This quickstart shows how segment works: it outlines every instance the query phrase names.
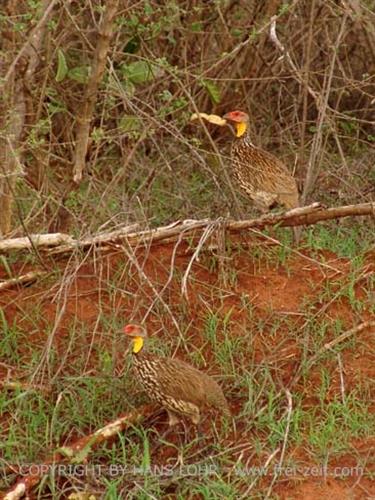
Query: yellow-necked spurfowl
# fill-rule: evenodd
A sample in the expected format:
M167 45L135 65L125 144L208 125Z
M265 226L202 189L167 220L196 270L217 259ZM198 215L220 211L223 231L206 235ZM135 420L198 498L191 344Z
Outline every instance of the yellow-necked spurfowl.
M249 115L242 111L236 110L227 113L223 116L236 138L233 143L231 153L232 170L233 176L241 189L252 201L257 208L265 212L277 205L281 205L288 209L298 208L299 204L299 197L297 185L295 179L289 172L285 164L272 154L254 145L251 140L249 130ZM295 228L295 239L298 239L299 229Z
M133 364L137 378L150 399L158 403L167 410L169 418L169 426L174 425L180 421L180 417L187 417L197 426L200 420L200 412L206 407L214 407L226 416L232 415L222 390L213 378L181 360L158 356L144 352L144 342L147 337L147 333L144 327L136 324L129 324L124 327L124 333L133 339Z

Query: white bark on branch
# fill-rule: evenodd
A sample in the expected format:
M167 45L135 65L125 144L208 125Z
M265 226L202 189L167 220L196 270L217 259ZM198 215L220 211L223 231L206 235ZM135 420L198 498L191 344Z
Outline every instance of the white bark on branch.
M0 281L0 291L11 288L18 285L29 284L41 277L47 275L47 272L43 271L32 271L18 277L12 278L8 280L4 281Z
M0 252L8 252L14 250L31 249L31 240L35 247L51 247L50 253L54 254L59 253L70 252L78 248L85 248L100 245L121 243L121 241L125 241L131 246L148 243L154 243L175 238L181 235L188 235L198 230L204 230L208 227L219 223L224 224L227 231L232 232L238 232L253 228L262 229L268 226L277 226L289 227L311 225L322 221L352 216L375 216L375 202L328 208L321 207L316 203L312 205L291 210L282 214L268 214L259 218L240 221L218 219L214 220L206 219L177 221L167 226L163 226L156 229L137 231L138 225L136 224L113 231L81 239L75 239L68 234L57 233L40 235L36 234L25 238L17 238L0 240Z

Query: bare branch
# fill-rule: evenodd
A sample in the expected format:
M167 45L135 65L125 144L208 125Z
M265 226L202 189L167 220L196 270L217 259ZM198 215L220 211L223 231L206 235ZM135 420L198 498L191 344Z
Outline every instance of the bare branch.
M277 48L285 57L293 71L295 77L299 84L305 87L314 100L317 109L319 113L317 121L317 130L314 136L303 191L301 198L301 204L306 203L308 196L312 190L319 172L317 166L317 158L322 149L323 125L326 119L333 133L335 132L335 127L327 113L330 108L328 102L330 94L334 68L336 63L338 48L341 42L344 33L344 29L348 15L346 10L341 24L340 30L333 48L333 54L330 65L328 77L326 81L325 87L321 94L312 89L304 79L302 71L297 68L290 55L278 38L276 31L276 23L277 17L273 16L270 28L270 38Z
M133 225L114 231L79 240L65 234L59 233L39 235L32 235L28 238L19 238L0 240L0 252L8 252L12 250L28 249L31 245L30 239L36 247L56 247L51 250L50 254L70 252L78 248L84 248L107 244L116 245L116 240L120 242L124 240L131 246L162 241L167 242L174 240L182 233L189 235L198 230L205 230L218 222L209 219L195 220L178 221L169 225L150 230L132 232L139 225ZM268 214L259 218L240 221L229 220L225 222L225 229L234 233L254 228L261 229L270 226L292 227L297 226L312 225L322 221L352 216L375 216L375 202L328 208L323 208L317 203L312 205L291 210L283 214Z
M44 271L32 271L25 274L15 278L12 278L8 280L1 282L0 283L0 291L6 289L13 287L17 285L26 284L33 282L42 276L45 276L47 273Z
M89 139L90 125L93 116L96 100L98 88L102 78L105 69L106 61L112 35L114 19L118 9L118 0L108 0L105 4L105 10L99 32L98 41L95 52L91 75L90 75L83 100L82 107L77 118L76 146L75 153L74 176L74 182L79 183L82 178L82 173L84 169Z
M6 74L2 80L0 88L4 86L12 75L19 61L25 52L27 53L33 47L36 40L39 42L40 36L40 32L43 30L51 12L58 0L53 0L46 3L46 8L44 11L42 16L26 41L17 55L13 60ZM35 70L35 63L32 64L32 69ZM31 50L35 50L34 48Z
M32 490L49 471L49 465L55 465L59 463L73 463L78 456L82 459L82 453L86 456L90 453L93 447L103 442L132 425L153 414L156 409L154 405L145 405L140 408L136 409L108 424L100 429L89 435L79 439L68 446L64 446L55 452L36 468L32 468L33 472L28 475L24 475L4 496L4 500L17 500Z

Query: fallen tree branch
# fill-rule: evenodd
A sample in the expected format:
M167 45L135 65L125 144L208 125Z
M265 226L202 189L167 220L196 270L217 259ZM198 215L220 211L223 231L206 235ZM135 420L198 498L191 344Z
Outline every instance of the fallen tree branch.
M32 248L32 242L37 247L52 247L69 243L71 244L75 241L72 237L66 234L58 233L52 233L48 234L31 234L30 237L23 237L0 240L0 251L5 252L12 250L17 250L28 249Z
M47 386L37 385L30 384L18 381L2 380L0 380L0 388L4 390L13 391L37 391L43 393L49 393L51 389Z
M82 239L82 240L75 239L70 235L62 233L36 234L32 234L27 237L15 238L0 240L0 252L6 252L10 250L32 249L32 243L37 247L59 247L57 246L69 247L71 250L78 247L84 247L113 241L139 228L139 224L134 224L114 231L99 234L92 237Z
M31 248L30 239L38 247L56 247L50 250L50 254L70 252L78 248L85 248L97 245L112 244L126 240L129 245L134 246L147 243L154 243L175 238L182 234L189 235L195 231L205 229L216 221L208 219L196 220L188 220L174 222L169 225L150 230L134 231L139 225L129 226L118 230L81 239L76 239L66 234L59 233L39 235L32 235L28 238L17 238L0 240L0 252L7 252L13 250L27 249ZM291 210L282 214L268 214L259 218L240 221L225 220L225 226L226 230L234 233L254 228L262 229L268 226L277 226L288 227L310 225L327 220L353 216L375 216L375 202L328 208L321 207L316 203L312 205Z
M100 429L89 435L79 439L68 446L64 446L55 452L42 463L37 466L30 465L30 473L23 476L4 496L4 500L17 500L30 492L50 470L58 464L75 464L82 463L87 457L94 447L127 428L132 425L152 415L156 409L155 405L144 405L141 408L134 410L110 423Z
M44 271L32 271L23 275L4 281L0 282L0 291L4 290L5 289L11 288L17 285L29 284L35 281L39 278L46 275L48 273Z

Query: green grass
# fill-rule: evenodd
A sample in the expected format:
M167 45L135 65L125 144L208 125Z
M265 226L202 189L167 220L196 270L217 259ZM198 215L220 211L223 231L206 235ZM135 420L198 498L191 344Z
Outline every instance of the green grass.
M170 457L164 462L156 450L161 440L153 424L134 426L90 451L87 457L87 464L128 468L126 474L110 474L105 469L93 482L89 475L83 479L88 491L95 491L104 498L160 498L170 493L181 499L196 496L209 499L237 498L251 487L252 498L261 498L261 475L239 472L246 459L251 466L261 467L269 456L286 441L285 464L298 463L289 452L296 449L308 460L320 464L339 460L352 452L354 440L368 439L375 431L375 425L372 407L373 387L365 378L352 389L345 385L344 398L337 383L337 356L355 352L362 347L358 339L350 338L326 352L311 366L308 361L330 339L336 337L348 328L347 322L339 316L333 317L326 304L340 304L356 318L371 308L371 276L363 282L364 253L358 253L347 266L347 272L311 284L311 298L301 299L299 313L296 317L273 310L271 305L257 306L250 297L253 292L236 294L237 280L243 270L230 263L229 271L235 278L228 284L221 284L216 258L200 260L199 265L218 279L212 287L199 281L193 270L189 279L190 287L199 287L199 294L191 293L192 301L176 302L175 289L179 289L185 266L179 267L174 274L177 286L164 292L163 298L170 306L170 312L159 299L154 302L148 321L150 328L149 350L161 356L178 355L204 371L216 375L235 411L234 423L218 420L208 426L210 435L203 440L192 436L186 443L182 430L179 439L166 438L160 446L163 451L170 450ZM54 450L94 431L147 400L132 377L130 353L124 354L128 347L121 333L122 326L129 321L136 321L155 298L151 292L141 296L138 285L146 286L134 267L120 260L108 276L103 273L99 294L92 296L98 307L99 315L96 321L84 321L74 314L58 328L54 342L42 366L47 370L35 385L1 389L0 412L3 424L0 431L0 454L7 463L39 463ZM40 362L46 342L54 327L54 322L44 317L44 299L43 293L17 305L17 316L11 320L0 309L0 360L12 368L10 379L27 383ZM255 275L282 267L293 280L293 255L287 247L253 247L242 252L255 264ZM61 498L83 486L74 477L65 482L49 473L40 484L40 495L50 491L54 498ZM298 383L291 387L292 409L287 436L288 415L285 387L299 366L302 372ZM322 252L324 231L315 229L321 236L311 247L316 259L325 262ZM178 456L185 467L205 466L209 473L189 474L176 463ZM0 479L0 489L8 488L16 477L6 472ZM178 320L183 340L175 330L170 313ZM62 273L57 269L48 284L61 279ZM228 253L235 258L239 249L229 248ZM40 389L48 386L49 376L53 382L49 392ZM366 290L358 297L358 282ZM350 253L352 248L349 244L341 251ZM291 346L295 355L287 358ZM124 307L128 300L134 309ZM320 381L312 386L311 379Z
M313 250L318 251L323 249L331 251L335 253L340 257L357 258L372 246L373 242L367 225L355 220L336 226L332 223L318 224L309 228L304 232L304 236L307 240L307 247Z

